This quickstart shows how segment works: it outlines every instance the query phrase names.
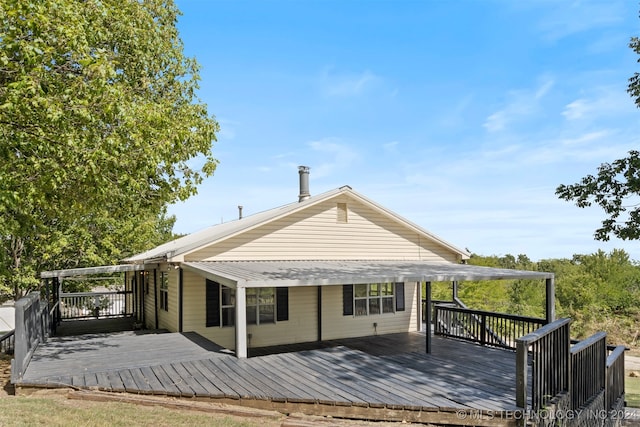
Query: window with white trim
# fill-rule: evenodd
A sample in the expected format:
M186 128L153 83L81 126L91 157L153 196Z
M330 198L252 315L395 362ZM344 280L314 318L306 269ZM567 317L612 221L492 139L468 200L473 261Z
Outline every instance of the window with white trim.
M399 282L397 283L380 283L347 285L343 285L343 315L348 316L363 316L392 313L405 310L404 293L404 283Z
M394 283L373 283L371 284L358 284L354 285L354 312L356 316L373 315L387 313L394 313Z
M275 323L275 288L247 288L246 293L246 302L247 324L256 324Z
M276 288L246 288L246 310L247 324L267 324L289 320L288 307L288 301L289 289L284 287ZM205 283L206 287L206 297L205 301L206 313L206 326L234 326L236 311L236 289L222 285L217 282L207 279Z

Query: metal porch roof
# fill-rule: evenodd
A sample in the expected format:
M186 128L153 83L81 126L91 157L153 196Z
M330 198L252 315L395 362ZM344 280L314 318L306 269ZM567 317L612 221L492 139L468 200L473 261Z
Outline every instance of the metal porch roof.
M463 264L433 263L414 261L235 261L229 262L217 261L183 262L182 267L213 279L223 278L237 283L241 282L247 287L308 286L334 285L360 283L430 281L493 280L520 279L549 279L554 277L553 273L483 267Z
M40 277L44 279L57 277L59 278L90 275L97 274L105 274L130 271L144 270L144 265L140 264L119 264L121 265L100 266L83 268L79 268L45 271L41 272Z

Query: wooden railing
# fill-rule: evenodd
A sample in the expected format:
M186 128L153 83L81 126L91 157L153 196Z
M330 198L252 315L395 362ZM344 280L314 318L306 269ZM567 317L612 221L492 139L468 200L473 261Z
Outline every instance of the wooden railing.
M571 408L576 409L582 408L587 402L600 393L604 393L606 377L606 360L607 356L606 333L599 332L571 347Z
M606 333L599 332L590 337L571 346L570 333L570 319L560 319L543 327L532 333L517 339L516 364L516 405L526 410L531 425L549 425L554 422L573 426L592 425L619 425L620 416L624 407L624 346L612 347L606 345Z
M482 345L511 349L515 349L517 338L535 331L546 323L545 319L490 312L450 306L435 305L434 322L435 326L434 330L436 335L446 336L478 343Z
M38 345L46 340L49 335L50 327L50 314L47 302L40 299L40 294L37 292L33 292L16 302L15 307L15 350L11 365L11 376L13 384L21 380L34 352Z
M609 411L622 409L624 405L625 385L625 376L624 353L626 349L624 346L617 346L611 351L606 360L606 380L605 384L606 390L605 400L606 408Z
M73 319L126 316L131 315L128 308L132 307L132 304L127 304L127 299L132 295L132 291L117 291L115 292L96 292L74 293L61 293L59 302L60 314L61 319Z
M570 344L569 331L570 319L564 318L555 321L542 327L535 331L516 339L516 405L521 408L528 408L529 401L533 411L538 411L547 406L549 402L561 393L569 391L570 371ZM529 360L531 365L531 385L528 384L528 370Z
M0 353L9 354L13 354L15 347L15 329L0 336Z

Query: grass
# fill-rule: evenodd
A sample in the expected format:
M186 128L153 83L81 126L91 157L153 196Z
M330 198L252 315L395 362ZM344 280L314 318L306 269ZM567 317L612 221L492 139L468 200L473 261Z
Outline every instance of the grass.
M225 427L251 427L255 426L272 427L280 426L282 420L259 418L252 418L167 408L159 406L143 406L118 402L107 402L75 401L62 398L11 397L0 399L0 425L25 426L39 425L56 426L132 426L183 426L206 425Z
M640 408L640 377L633 377L625 376L625 399L628 407Z

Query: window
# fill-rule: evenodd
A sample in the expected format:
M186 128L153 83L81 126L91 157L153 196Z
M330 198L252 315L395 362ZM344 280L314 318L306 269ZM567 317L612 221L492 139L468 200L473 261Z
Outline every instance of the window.
M168 272L163 271L161 274L161 278L159 291L160 303L160 308L163 310L168 311Z
M288 288L246 288L246 308L247 324L265 324L288 320ZM207 279L206 284L206 326L235 326L236 290Z
M275 288L247 288L246 292L247 304L246 308L247 318L247 324L254 324L275 323Z
M349 315L362 316L392 313L399 311L404 311L404 283L386 283L359 284L353 285L343 285L343 315Z

